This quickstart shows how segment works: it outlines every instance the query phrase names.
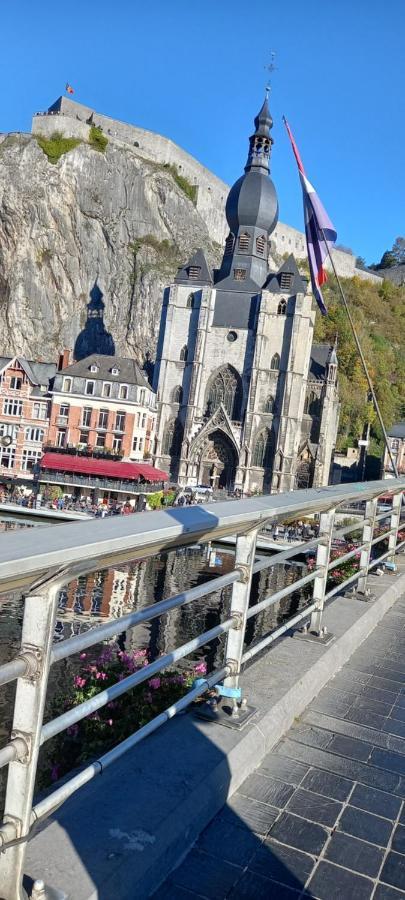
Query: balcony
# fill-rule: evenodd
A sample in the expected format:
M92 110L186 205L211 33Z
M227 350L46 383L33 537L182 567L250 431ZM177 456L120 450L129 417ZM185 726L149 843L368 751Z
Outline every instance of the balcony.
M55 452L59 453L90 458L111 460L112 461L120 461L123 457L123 452L114 452L111 450L105 450L102 448L93 448L88 445L80 444L75 446L69 445L61 447L48 442L43 447L44 451ZM83 427L82 430L86 430Z

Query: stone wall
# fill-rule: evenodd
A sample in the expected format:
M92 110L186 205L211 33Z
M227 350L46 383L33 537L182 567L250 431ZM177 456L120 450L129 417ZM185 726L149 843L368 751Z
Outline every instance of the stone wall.
M134 152L162 166L169 165L175 166L179 174L185 177L189 182L197 187L196 207L207 227L211 240L222 246L226 237L225 203L230 187L217 177L193 157L168 138L137 126L125 123L99 113L66 97L60 97L49 109L46 113L37 113L33 118L32 133L49 136L55 131L61 131L64 135L78 137L87 140L89 131L89 123L100 126L109 139L119 141L131 146ZM280 256L291 252L298 260L307 258L306 244L304 233L279 221L271 237L273 250ZM373 281L382 281L379 275L356 268L354 255L336 249L333 253L335 265L339 275L343 277L358 277ZM330 261L326 261L326 268L331 269Z
M381 277L390 281L399 286L404 285L405 283L405 264L381 270L379 273Z

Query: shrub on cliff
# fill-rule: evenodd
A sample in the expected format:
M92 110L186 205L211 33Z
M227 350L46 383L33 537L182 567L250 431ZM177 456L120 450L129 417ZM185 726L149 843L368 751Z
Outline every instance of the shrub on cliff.
M55 132L48 138L41 136L37 136L37 141L39 145L52 164L56 164L62 155L77 147L81 143L81 139L70 137L65 137L59 132Z
M169 164L164 164L164 169L170 172L175 182L178 186L193 203L195 206L197 198L197 186L191 183L186 177L179 174L175 165Z
M99 152L105 152L108 142L108 138L103 134L102 129L98 126L92 125L90 129L89 136L89 143L93 148Z

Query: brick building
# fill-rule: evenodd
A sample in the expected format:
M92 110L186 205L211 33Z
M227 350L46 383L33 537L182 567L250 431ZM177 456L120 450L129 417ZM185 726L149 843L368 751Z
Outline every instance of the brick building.
M56 371L56 364L52 363L30 361L22 357L0 357L0 438L4 438L0 447L0 483L7 483L15 481L31 483L34 476L33 470L41 458L43 443L47 440L50 418L50 405L49 384Z
M60 370L55 375L52 390L52 408L48 439L48 446L60 448L73 448L111 454L130 460L142 460L150 455L153 450L157 409L156 396L136 362L131 359L95 354L69 365L65 352Z

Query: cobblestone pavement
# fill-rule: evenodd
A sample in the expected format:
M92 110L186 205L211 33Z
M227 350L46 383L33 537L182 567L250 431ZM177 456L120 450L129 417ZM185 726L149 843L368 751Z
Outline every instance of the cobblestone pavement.
M196 897L212 900L248 900L267 897L277 900L297 900L301 897L323 900L405 900L405 599L397 603L331 682L320 693L303 715L205 830L186 858L154 896L155 900L189 900Z

